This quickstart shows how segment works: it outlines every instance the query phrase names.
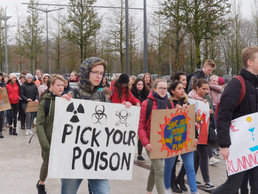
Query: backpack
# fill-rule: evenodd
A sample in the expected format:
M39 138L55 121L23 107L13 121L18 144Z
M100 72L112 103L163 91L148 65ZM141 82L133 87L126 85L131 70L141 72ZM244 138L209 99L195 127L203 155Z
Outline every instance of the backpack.
M238 75L234 77L236 78L240 81L241 85L241 91L239 100L237 106L239 106L245 95L246 91L246 87L243 77L241 75ZM215 118L217 122L217 116L220 103L220 100L216 107L215 114Z
M153 101L153 100L148 98L147 100L148 100L147 106L146 117L146 122L147 122L149 118L152 111ZM169 100L167 103L168 109L172 109L172 106Z

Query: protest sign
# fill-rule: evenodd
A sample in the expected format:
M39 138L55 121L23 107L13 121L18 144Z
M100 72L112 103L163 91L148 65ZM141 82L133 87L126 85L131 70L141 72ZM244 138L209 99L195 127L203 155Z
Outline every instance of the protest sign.
M11 107L9 99L6 88L4 87L2 87L0 93L0 102L1 100L0 107L0 111L8 110L12 108Z
M199 139L198 144L202 144L206 145L208 142L208 133L210 117L210 111L209 104L207 101L206 103L202 101L191 99L189 97L188 102L191 104L195 104L196 110L195 109L196 116L195 121L195 126L196 126L199 137Z
M28 102L26 110L26 112L37 112L39 104L39 102L37 101L30 101L32 102Z
M247 115L243 116L236 119L231 122L230 131L231 144L229 148L229 153L228 160L226 161L228 176L232 175L258 166L258 133L256 128L258 125L258 113L254 113Z
M139 119L140 107L133 106L128 108L121 104L116 104L74 99L68 101L62 98L56 98L54 121L50 153L48 177L53 178L73 178L106 179L116 179L127 180L131 179L134 159L134 152L137 141L137 135Z
M169 158L181 154L189 152L196 150L197 149L193 146L195 137L195 129L194 125L195 121L195 105L191 105L186 108L174 109L170 109L152 110L151 124L151 128L150 143L152 146L153 151L149 153L151 159L164 158Z

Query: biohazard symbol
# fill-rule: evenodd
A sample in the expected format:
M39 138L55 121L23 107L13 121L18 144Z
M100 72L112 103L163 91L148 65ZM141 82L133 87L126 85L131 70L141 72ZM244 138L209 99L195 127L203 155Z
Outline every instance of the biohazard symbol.
M66 111L69 112L73 112L74 115L71 117L70 121L74 123L79 122L79 117L78 119L77 113L84 113L84 109L82 105L80 103L79 105L77 109L78 110L75 110L74 105L73 103L70 103L67 108Z
M98 104L95 108L95 113L92 114L91 118L95 124L98 123L102 124L101 120L103 120L104 118L103 124L107 119L107 115L103 112L105 112L105 108L102 104L102 109L98 109Z
M130 126L129 125L127 122L128 117L132 116L131 115L131 113L128 113L127 110L124 109L118 112L118 110L115 115L118 116L119 120L116 124L117 127L121 122L121 124L125 124L126 127Z

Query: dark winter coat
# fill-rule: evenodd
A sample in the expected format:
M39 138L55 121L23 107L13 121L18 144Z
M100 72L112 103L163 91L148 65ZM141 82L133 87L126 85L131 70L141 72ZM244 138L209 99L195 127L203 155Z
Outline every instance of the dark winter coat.
M226 87L221 97L217 118L217 128L219 147L228 147L231 145L231 141L229 132L231 123L231 119L232 120L245 115L257 112L258 110L258 75L255 75L245 69L241 69L240 75L242 76L245 82L246 88L245 95L239 106L237 106L240 98L241 90L241 85L240 81L236 78L232 78L232 79Z
M35 99L39 100L39 95L37 86L32 82L33 83L24 82L22 86L20 88L20 97L21 97L23 102L28 102L26 101L30 98L33 101L37 100Z
M194 79L199 79L203 78L207 80L208 80L208 76L206 76L202 70L203 69L198 69L200 70L196 70L193 74L190 80L189 85L187 91L188 94L192 89L193 78Z
M136 88L132 88L131 91L134 97L136 97L141 103L145 100L146 100L150 92L147 90L141 90L139 93L138 90Z

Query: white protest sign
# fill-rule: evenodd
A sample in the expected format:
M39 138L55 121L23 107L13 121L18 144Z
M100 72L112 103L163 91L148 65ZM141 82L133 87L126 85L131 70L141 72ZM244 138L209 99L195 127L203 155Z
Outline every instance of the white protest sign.
M116 179L127 180L131 179L134 159L134 152L137 139L137 135L139 119L140 107L125 108L123 104L116 104L74 99L68 101L62 98L56 98L54 122L51 144L48 177L51 178L78 178L101 179Z
M209 127L210 115L209 110L210 112L209 104L208 102L206 103L202 101L189 98L188 100L189 104L195 104L196 109L195 112L196 114L195 125L197 129L199 135L199 139L198 144L207 144L208 142L208 131Z
M230 131L231 144L229 148L229 156L227 161L226 161L228 176L232 175L258 166L258 134L257 130L258 124L258 113L254 113L247 115L243 116L236 119L231 122Z

